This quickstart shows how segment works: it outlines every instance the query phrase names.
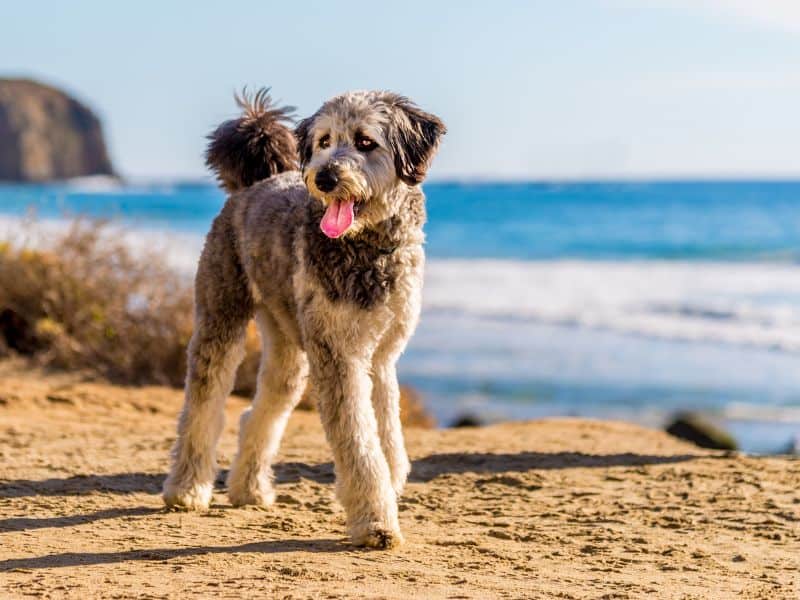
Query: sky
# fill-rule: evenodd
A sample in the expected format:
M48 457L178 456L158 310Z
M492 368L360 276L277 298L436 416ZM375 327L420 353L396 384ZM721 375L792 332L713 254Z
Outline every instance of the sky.
M796 0L677 0L417 1L391 2L345 1L265 2L141 1L125 3L73 0L69 2L4 1L0 21L0 76L28 76L63 87L90 105L102 117L113 161L120 174L135 178L206 177L202 156L207 132L236 113L231 94L243 86L271 86L276 97L297 107L298 116L310 115L326 98L349 89L382 88L402 92L445 121L449 130L430 174L435 179L554 179L726 177L800 177L800 3Z

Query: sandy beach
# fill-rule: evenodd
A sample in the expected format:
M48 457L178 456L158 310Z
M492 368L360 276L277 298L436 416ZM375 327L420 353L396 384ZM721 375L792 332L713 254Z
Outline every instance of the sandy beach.
M776 457L761 458L700 450L661 433L620 422L556 419L455 430L406 430L414 470L401 504L401 523L408 543L393 552L356 550L345 540L343 514L334 498L331 458L315 413L299 411L293 416L277 465L278 499L271 509L234 509L228 504L221 479L208 513L166 512L158 495L182 395L179 390L157 387L129 388L82 380L78 375L48 374L9 362L0 364L0 595L4 598L41 597L236 598L797 598L800 592L800 460ZM227 468L235 448L237 418L247 401L232 397L220 453L221 468Z

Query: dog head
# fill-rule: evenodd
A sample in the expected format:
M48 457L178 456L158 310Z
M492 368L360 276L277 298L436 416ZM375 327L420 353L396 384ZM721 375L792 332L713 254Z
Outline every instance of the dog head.
M416 186L424 180L429 164L446 129L439 118L423 111L405 97L390 92L371 91L346 93L328 101L312 116L300 122L296 129L303 178L311 195L324 204L326 210L319 226L328 237L336 238L392 216L399 210L404 194L396 192L406 186Z

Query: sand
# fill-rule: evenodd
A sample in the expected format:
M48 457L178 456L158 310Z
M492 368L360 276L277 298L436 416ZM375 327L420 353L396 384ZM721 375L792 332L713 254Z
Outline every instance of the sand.
M158 496L182 393L168 388L128 388L81 381L79 376L46 374L6 362L0 368L0 597L224 598L800 598L800 461L786 457L750 457L701 450L658 432L619 422L556 419L455 430L409 429L406 433L414 470L401 504L401 522L408 543L393 552L353 549L344 536L343 512L333 497L331 458L315 413L298 411L292 418L277 466L278 502L268 510L229 507L221 480L208 513L166 512ZM232 397L221 447L221 467L229 465L235 446L235 423L246 402Z

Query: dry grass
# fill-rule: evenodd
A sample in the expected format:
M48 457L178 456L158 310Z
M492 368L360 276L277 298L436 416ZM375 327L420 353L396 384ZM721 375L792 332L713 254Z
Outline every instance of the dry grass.
M153 384L182 386L185 375L185 351L192 332L193 297L192 285L173 271L155 254L134 256L127 245L102 222L77 219L64 233L53 236L48 243L32 245L23 243L0 242L0 356L13 353L29 357L38 364L55 368L94 372L114 382L136 385ZM260 340L253 324L248 328L247 353L238 375L235 391L248 396L254 392L260 354ZM413 390L403 389L404 421L423 426L432 426L433 422Z

